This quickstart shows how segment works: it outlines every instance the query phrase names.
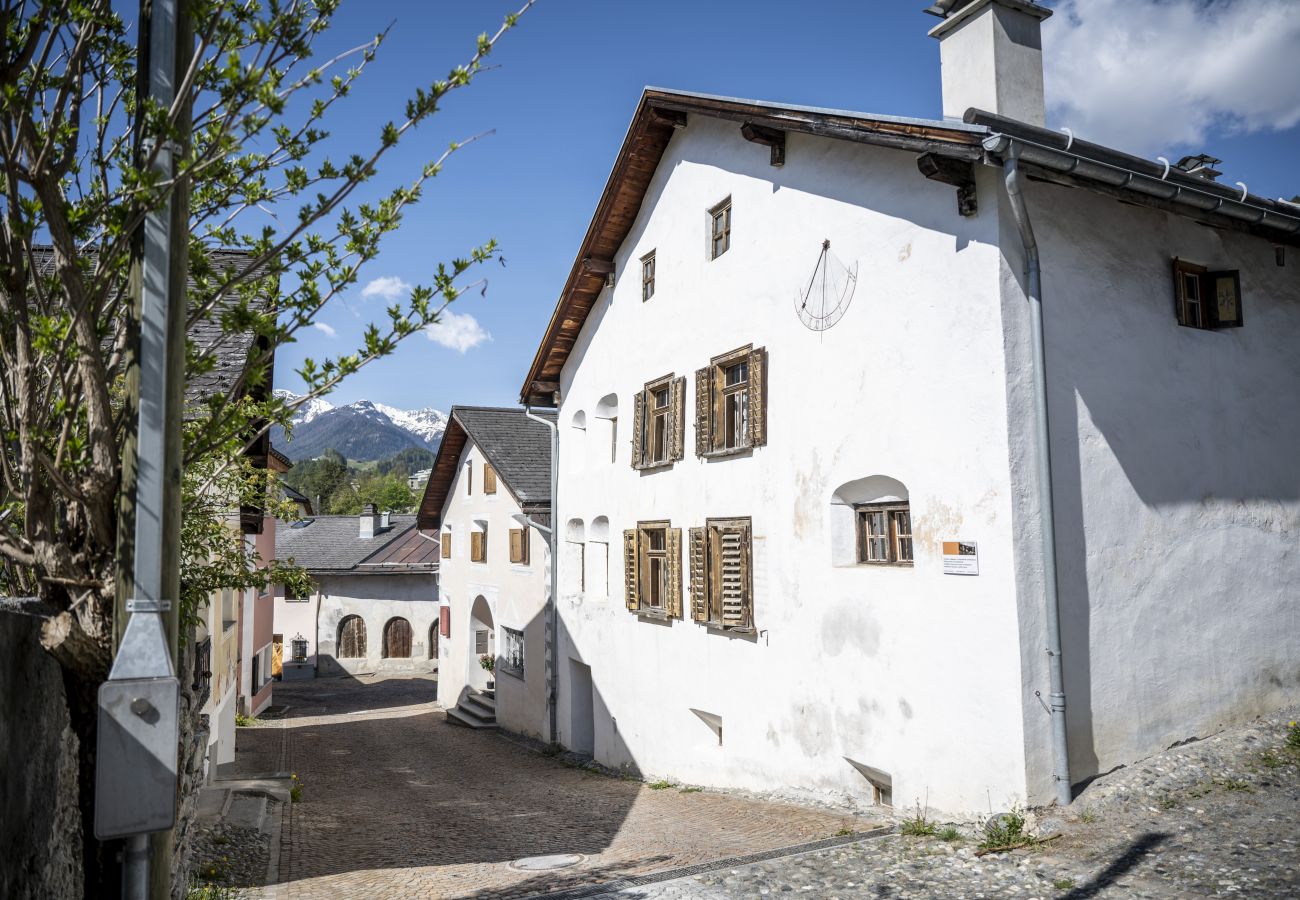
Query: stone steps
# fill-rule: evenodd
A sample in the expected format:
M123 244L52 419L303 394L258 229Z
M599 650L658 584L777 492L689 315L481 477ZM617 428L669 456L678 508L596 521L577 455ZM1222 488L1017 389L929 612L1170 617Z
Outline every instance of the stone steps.
M494 691L479 691L471 689L462 698L455 707L447 710L447 719L449 723L477 729L493 729L497 728Z

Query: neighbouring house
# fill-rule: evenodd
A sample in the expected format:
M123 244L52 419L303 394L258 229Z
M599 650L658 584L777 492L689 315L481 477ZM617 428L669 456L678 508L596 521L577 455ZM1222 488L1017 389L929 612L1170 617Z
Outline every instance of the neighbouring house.
M547 658L547 615L550 578L551 425L530 418L524 409L454 406L418 510L420 527L436 530L441 544L441 594L439 695L451 722L478 727L496 727L550 741ZM481 659L492 660L493 672L484 669ZM546 411L542 417L553 424L555 413Z
M238 618L240 676L237 708L246 715L255 716L265 711L272 703L274 676L280 675L281 637L274 633L274 602L272 589L269 585L265 591L249 590L244 592ZM248 536L253 564L263 568L275 559L277 522L274 516L252 511L259 519L257 530ZM292 466L292 460L269 445L265 466L278 474L287 473Z
M417 529L415 516L380 513L369 503L360 515L332 515L308 517L292 523L280 523L276 540L276 559L297 564L309 573L317 587L311 596L297 597L276 585L274 604L275 632L282 636L285 649L282 662L284 680L333 674L426 673L437 669L438 559L438 539Z
M422 491L431 475L432 469L422 469L408 476L408 487L413 491Z
M961 811L1047 801L1092 776L1300 698L1300 572L1295 541L1300 525L1300 391L1300 206L1216 182L1211 158L1152 162L1045 128L1040 33L1050 11L1026 0L944 0L937 5L944 119L910 119L646 88L522 389L523 403L557 408L560 431L555 529L566 540L558 561L558 741L603 763L705 785L827 793ZM450 457L439 495L465 495L471 467ZM1053 725L1064 718L1068 769L1054 753ZM458 520L451 547L462 554L474 515ZM1060 655L1051 654L1053 611L1059 610ZM1063 688L1053 683L1052 659L1063 662Z

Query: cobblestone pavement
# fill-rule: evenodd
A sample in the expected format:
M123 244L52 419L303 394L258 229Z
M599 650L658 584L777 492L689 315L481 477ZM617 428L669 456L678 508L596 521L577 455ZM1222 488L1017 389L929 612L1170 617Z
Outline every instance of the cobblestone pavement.
M303 781L303 800L288 807L281 835L280 884L262 891L272 898L513 898L602 884L631 876L674 869L866 831L880 823L839 812L765 801L727 793L660 789L564 765L497 735L449 726L434 702L437 682L428 677L373 679L334 678L276 685L276 702L291 707L281 723L240 730L235 769L241 778L265 775L285 765ZM573 867L542 872L520 871L509 864L516 859L549 854L582 854L583 860Z
M1203 897L1300 898L1300 747L1288 749L1285 742L1289 722L1300 718L1298 707L1241 728L1161 754L1093 783L1058 820L1029 818L1039 835L1058 833L1062 836L1033 849L976 858L980 830L969 824L961 826L962 838L890 836L657 883L587 896L610 900L733 900L758 897L857 898L1161 898Z

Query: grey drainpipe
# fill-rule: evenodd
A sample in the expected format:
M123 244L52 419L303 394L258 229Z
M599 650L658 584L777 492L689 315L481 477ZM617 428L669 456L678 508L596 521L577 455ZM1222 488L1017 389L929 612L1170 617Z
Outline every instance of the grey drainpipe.
M558 491L558 428L556 423L534 414L530 406L525 406L526 417L549 427L551 434L550 488L550 506L552 527L548 530L550 534L550 586L547 597L547 615L551 641L551 651L546 661L548 682L547 699L549 718L549 737L552 744L558 743L557 721L558 671L559 638L558 631L556 594L558 587L558 530L556 526L558 519L557 495Z
M1003 158L1006 189L1012 214L1018 227L1026 259L1027 293L1030 306L1035 419L1035 448L1042 541L1043 571L1047 628L1055 787L1058 805L1065 806L1072 802L1066 726L1066 697L1064 693L1056 554L1054 504L1045 364L1040 258L1022 188L1022 172L1019 166L1020 146L1012 140ZM1001 140L1001 136L994 136L986 144Z

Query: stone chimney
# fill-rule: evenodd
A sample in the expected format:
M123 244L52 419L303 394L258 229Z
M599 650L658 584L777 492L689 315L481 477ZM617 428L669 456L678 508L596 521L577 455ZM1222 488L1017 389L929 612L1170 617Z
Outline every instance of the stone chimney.
M1053 12L1028 0L939 0L925 12L944 19L928 33L940 41L943 114L945 118L961 119L969 108L977 108L1041 127L1046 125L1041 42L1041 22Z
M387 529L391 527L391 511L385 511L381 512L381 526L383 529Z
M371 539L375 536L377 527L379 522L379 517L376 510L376 506L372 503L366 503L360 515L360 537L364 539Z

